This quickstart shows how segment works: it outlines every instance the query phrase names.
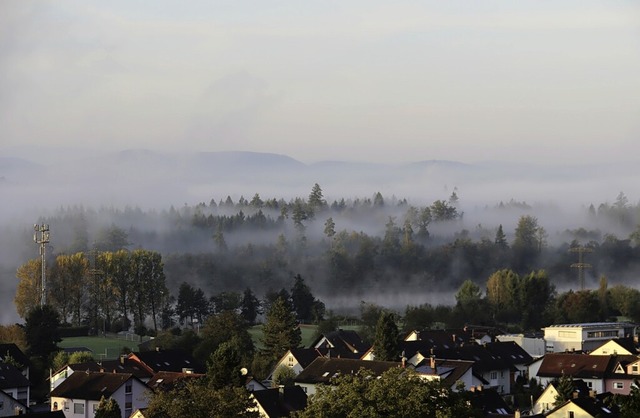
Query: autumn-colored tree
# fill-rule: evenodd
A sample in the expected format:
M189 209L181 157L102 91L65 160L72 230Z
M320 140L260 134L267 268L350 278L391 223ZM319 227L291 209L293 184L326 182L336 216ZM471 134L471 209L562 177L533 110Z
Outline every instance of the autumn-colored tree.
M22 318L26 318L29 312L40 304L41 300L41 292L42 264L40 259L31 259L17 269L16 276L19 280L15 296L14 301L18 315Z
M16 324L11 325L0 325L0 343L12 343L16 345L21 351L26 352L28 347L25 333L24 328Z

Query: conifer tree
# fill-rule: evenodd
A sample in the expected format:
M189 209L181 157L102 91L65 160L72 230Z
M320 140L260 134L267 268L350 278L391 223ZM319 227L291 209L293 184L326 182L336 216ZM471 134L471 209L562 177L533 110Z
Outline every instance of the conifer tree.
M301 332L294 312L290 309L290 305L283 298L279 297L274 301L266 315L266 322L263 329L263 337L264 353L266 357L274 361L284 354L289 349L298 347L301 342Z
M390 312L382 312L377 323L374 343L373 348L376 360L383 361L395 361L398 359L399 351L399 333L394 314Z

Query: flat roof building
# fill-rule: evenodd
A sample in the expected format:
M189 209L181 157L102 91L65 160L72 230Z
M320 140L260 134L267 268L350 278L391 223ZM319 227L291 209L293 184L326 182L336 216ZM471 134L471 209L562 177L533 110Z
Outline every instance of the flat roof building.
M547 353L554 353L571 351L588 352L597 348L609 340L619 338L635 338L636 334L636 324L624 322L599 322L595 323L589 323L567 324L555 325L543 328L545 344L545 349Z

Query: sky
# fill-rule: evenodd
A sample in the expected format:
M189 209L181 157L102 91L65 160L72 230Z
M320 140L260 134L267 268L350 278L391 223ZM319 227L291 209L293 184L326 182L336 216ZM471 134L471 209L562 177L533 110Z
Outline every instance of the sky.
M633 162L640 160L640 2L630 1L393 1L358 0L348 1L170 1L4 0L0 2L0 156L31 155L34 159L90 150L150 149L160 151L251 151L285 154L304 162L327 160L402 162L437 159L469 162L492 161L551 163Z

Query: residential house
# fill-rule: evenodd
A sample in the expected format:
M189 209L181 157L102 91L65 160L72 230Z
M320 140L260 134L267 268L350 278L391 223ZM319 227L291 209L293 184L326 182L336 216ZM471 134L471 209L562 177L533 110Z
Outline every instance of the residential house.
M546 414L545 416L549 418L616 418L619 416L618 411L614 410L611 406L594 397L577 397L569 400Z
M28 411L28 406L14 398L14 397L0 389L0 417L5 417L19 415L23 414Z
M255 401L257 410L262 418L268 418L285 417L289 416L291 412L303 410L306 406L307 402L307 396L301 386L283 386L285 387L275 388L258 391L253 392L251 396Z
M276 371L277 370L282 367L286 367L292 370L297 375L313 361L318 357L322 357L323 356L317 348L294 348L287 351L276 364L271 373L266 380L269 382L273 382L273 377Z
M635 355L639 353L634 342L633 338L620 338L609 340L600 346L588 353L594 355Z
M143 382L131 374L119 373L89 372L74 372L50 392L51 411L63 410L66 418L93 417L102 397L114 399L120 407L123 418L128 418L135 409L146 407L148 386Z
M30 361L28 357L22 352L16 344L12 343L5 343L0 345L0 362L5 363L11 363L17 366L18 368L27 379L29 379Z
M28 406L30 401L30 382L19 369L12 364L4 363L0 363L0 389L6 394L15 399L20 403Z
M318 350L322 356L329 357L359 359L368 351L371 346L363 341L356 331L339 329L338 330L329 332L319 337L309 346Z
M474 410L481 411L486 416L505 416L514 414L514 412L501 395L494 389L479 386L470 388L470 393L469 400Z
M542 335L530 334L505 334L496 336L496 340L502 342L509 342L511 341L516 343L524 349L531 357L535 358L543 356L546 352L545 341Z
M555 382L550 382L535 402L533 406L533 412L537 414L546 413L554 409L555 409L556 398L558 393ZM586 383L582 379L572 380L573 388L573 392L576 397L586 397L590 396L590 390Z
M635 355L613 355L605 376L604 387L603 391L614 394L629 395L636 379L640 379L640 374L637 369L640 365L640 358Z
M132 374L145 383L149 381L153 375L152 371L135 361L130 359L125 354L118 359L114 360L91 361L66 365L50 375L50 390L52 390L65 380L69 376L75 372L94 372L123 373Z
M441 382L452 390L457 391L487 384L489 383L474 375L472 370L473 362L469 361L437 359L432 357L414 366L410 365L422 379L429 380L437 380Z
M295 384L301 387L308 397L314 394L318 385L330 385L332 379L342 374L356 374L362 369L366 369L370 371L375 375L380 375L386 371L393 368L399 367L402 365L396 362L368 361L356 359L334 358L318 357L294 379Z
M514 379L514 376L518 371L510 357L502 357L495 348L491 349L489 344L484 345L467 345L451 349L433 350L436 358L452 360L464 360L474 362L472 367L474 376L479 380L488 382L488 387L496 389L500 394L508 394L511 390L511 384ZM524 356L527 353L522 350L520 353ZM492 343L495 344L510 344L508 343Z
M610 367L610 363L617 361L617 356L600 356L570 353L551 353L545 355L542 359L538 370L535 376L540 384L545 386L554 380L558 379L564 375L572 377L574 379L580 379L584 380L590 390L602 394L605 390L605 378Z
M635 331L636 325L631 323L605 322L599 322L597 323L563 324L550 326L543 329L547 353L555 353L577 351L589 352L597 348L609 340L617 338L634 338L636 335Z

